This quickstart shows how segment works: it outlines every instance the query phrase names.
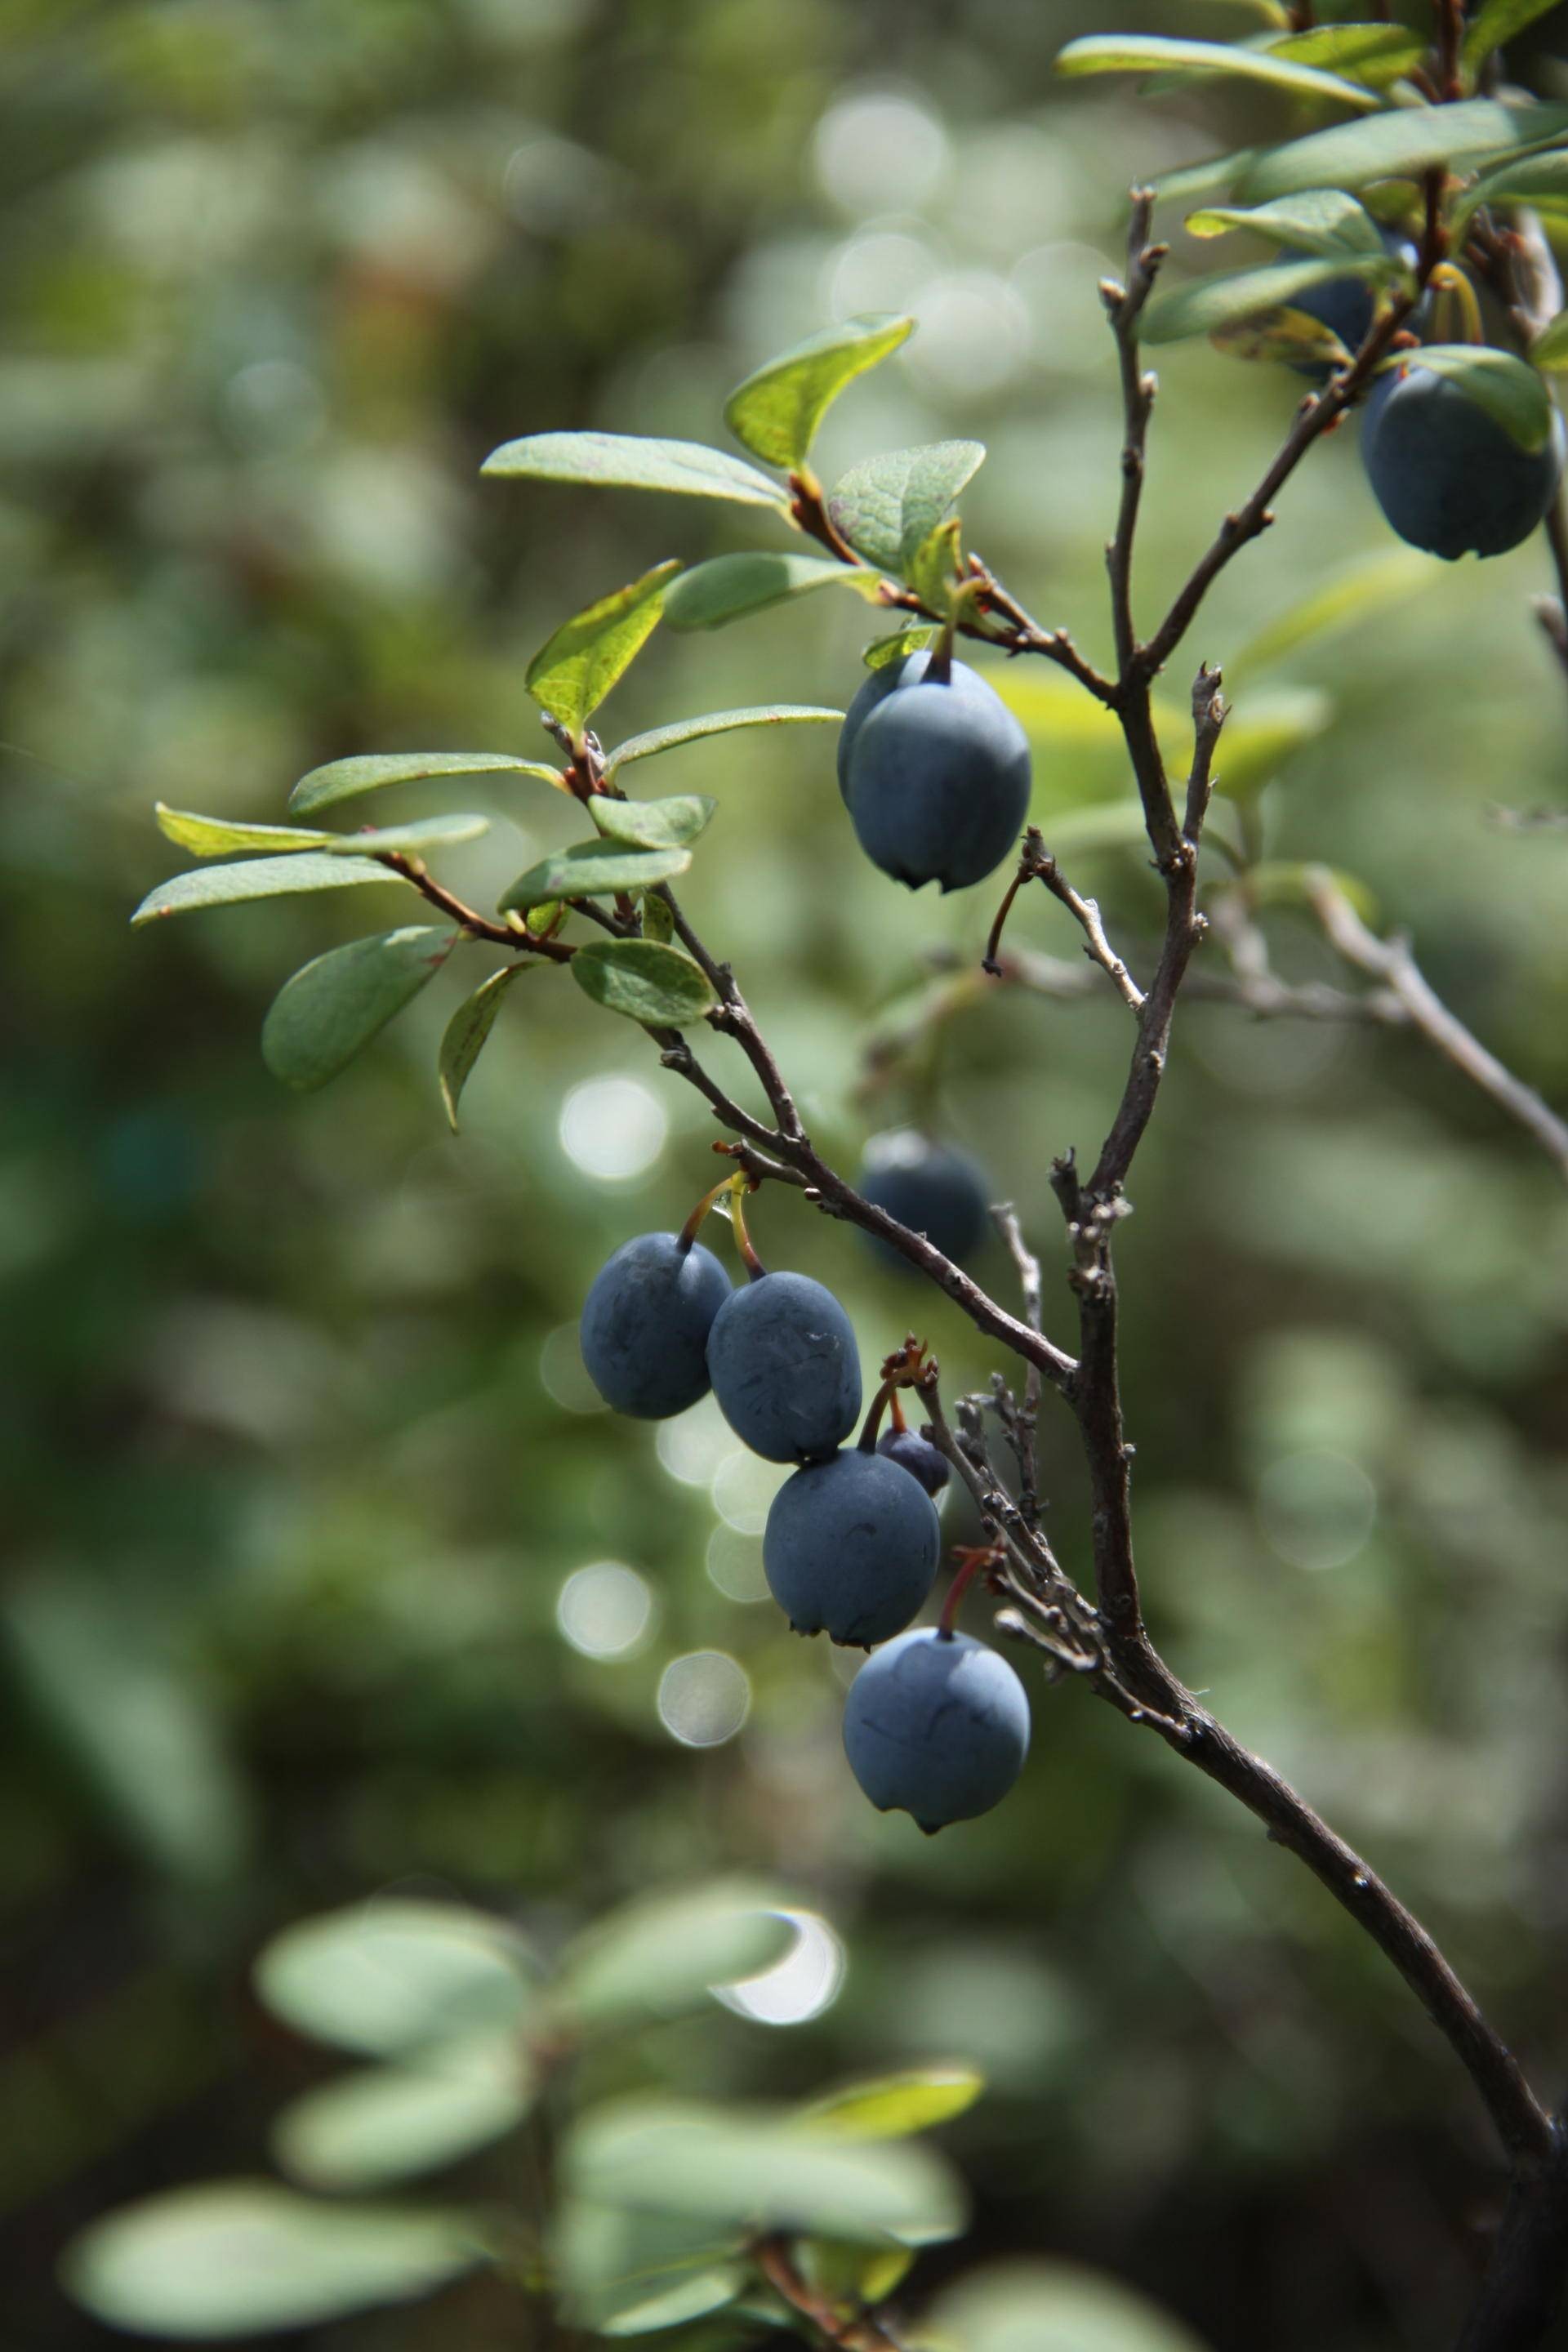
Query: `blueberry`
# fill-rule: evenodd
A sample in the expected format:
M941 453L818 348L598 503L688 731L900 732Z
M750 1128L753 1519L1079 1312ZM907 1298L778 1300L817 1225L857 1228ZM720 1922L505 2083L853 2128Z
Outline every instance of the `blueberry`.
M844 1725L845 1751L858 1784L878 1810L905 1809L928 1835L948 1823L979 1815L996 1804L1013 1788L1027 1754L1030 1727L1028 1703L1019 1676L994 1650L962 1633L944 1634L936 1628L917 1628L890 1642L862 1666L848 1693Z
M708 1338L707 1362L715 1398L731 1426L751 1449L771 1461L786 1462L828 1454L851 1432L859 1414L862 1391L857 1343L848 1318L832 1293L807 1276L787 1272L763 1276L731 1293L721 1306Z
M921 1233L947 1257L962 1265L976 1253L988 1227L988 1185L984 1172L973 1159L952 1146L939 1143L914 1129L892 1129L868 1139L862 1159L858 1186L863 1196L915 1232ZM918 1271L891 1244L871 1236L879 1255L907 1272Z
M1554 410L1551 436L1539 451L1529 452L1457 382L1422 365L1417 352L1405 364L1378 375L1365 406L1361 444L1365 471L1384 516L1399 537L1449 562L1470 551L1483 556L1499 554L1521 543L1542 521L1557 492L1563 459L1563 419Z
M931 1592L940 1557L940 1530L934 1506L913 1479L892 1461L854 1447L805 1465L785 1482L773 1500L763 1538L763 1565L769 1587L795 1631L806 1634L825 1630L835 1643L869 1647L907 1627Z
M946 683L926 682L929 649L873 674L855 697L839 740L841 785L860 844L875 865L912 889L936 879L945 891L974 884L994 870L1014 846L1027 812L1031 783L1028 742L1017 720L977 672L955 660Z
M710 1383L706 1352L710 1329L721 1308L732 1295L729 1276L719 1260L699 1244L682 1250L677 1234L662 1233L640 1235L616 1251L595 1279L584 1305L579 1342L584 1365L605 1401L622 1414L655 1420L679 1413L706 1395Z
M1289 308L1301 311L1326 326L1336 335L1347 352L1353 356L1372 328L1380 289L1367 278L1349 274L1315 284L1289 298ZM1417 259L1416 250L1402 234L1385 227L1380 232L1386 250L1414 267ZM1333 371L1327 362L1305 360L1289 362L1297 373L1318 382L1325 382ZM1308 258L1306 248L1283 247L1282 259L1299 253Z
M884 1458L895 1463L915 1478L932 1499L947 1487L951 1473L947 1458L930 1442L911 1429L886 1430L878 1441L877 1453Z

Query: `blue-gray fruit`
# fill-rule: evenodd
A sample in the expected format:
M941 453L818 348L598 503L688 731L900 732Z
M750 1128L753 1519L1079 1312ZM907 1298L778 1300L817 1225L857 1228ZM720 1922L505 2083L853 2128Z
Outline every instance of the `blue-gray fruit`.
M1404 366L1379 374L1365 405L1360 446L1368 479L1386 519L1401 538L1449 562L1471 551L1480 556L1497 555L1520 544L1543 520L1557 493L1563 460L1563 419L1554 409L1550 436L1539 450L1528 451L1455 380L1422 365L1417 352Z
M715 1398L731 1427L756 1454L776 1462L806 1460L831 1453L852 1430L860 1412L862 1389L855 1332L841 1305L821 1284L796 1273L766 1274L731 1293L716 1316L708 1339L707 1365Z
M1375 314L1379 290L1369 278L1351 273L1310 287L1289 297L1288 306L1318 320L1333 332L1348 353L1353 356L1369 333ZM1386 250L1414 267L1417 257L1415 248L1397 231L1385 227L1380 232ZM1327 362L1302 360L1290 362L1296 372L1318 382L1325 381L1333 370ZM1305 248L1282 247L1282 258L1300 251L1305 258Z
M707 1345L715 1317L732 1294L729 1276L717 1258L697 1243L683 1250L677 1234L660 1233L640 1235L616 1251L595 1279L584 1302L579 1334L584 1363L600 1393L616 1411L637 1418L658 1419L682 1412L708 1392Z
M963 1633L918 1627L891 1641L861 1668L848 1692L844 1724L845 1750L858 1785L879 1811L904 1809L929 1835L946 1824L977 1816L994 1807L1013 1788L1028 1753L1030 1721L1027 1699L1016 1672L995 1651Z
M846 718L839 746L841 787L860 844L876 866L913 889L935 879L944 891L969 886L991 873L1012 850L1027 813L1031 780L1028 744L1022 727L983 677L962 662L953 661L946 682L928 682L929 649L872 674L857 694Z
M988 1227L988 1185L984 1172L973 1159L952 1146L939 1143L914 1129L890 1129L868 1140L862 1160L858 1186L863 1196L915 1232L921 1233L948 1258L962 1265L978 1250ZM910 1273L918 1271L890 1244L868 1235L884 1259Z
M878 1441L877 1453L910 1474L932 1499L945 1489L950 1480L950 1464L939 1449L912 1429L886 1430Z
M931 1591L940 1556L940 1526L931 1498L907 1472L880 1454L854 1447L806 1465L787 1480L773 1498L763 1536L763 1566L770 1589L795 1632L809 1634L825 1630L835 1643L868 1648L907 1627Z

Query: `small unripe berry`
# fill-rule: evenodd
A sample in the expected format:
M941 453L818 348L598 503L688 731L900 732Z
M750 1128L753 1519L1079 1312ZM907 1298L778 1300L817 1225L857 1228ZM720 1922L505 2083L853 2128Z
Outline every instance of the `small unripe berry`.
M933 1499L946 1488L951 1475L948 1459L932 1444L912 1429L886 1430L877 1442L877 1453L910 1473Z

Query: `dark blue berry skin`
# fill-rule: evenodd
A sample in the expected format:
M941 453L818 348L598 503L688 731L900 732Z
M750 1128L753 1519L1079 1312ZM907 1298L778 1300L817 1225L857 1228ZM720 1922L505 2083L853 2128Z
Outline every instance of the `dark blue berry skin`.
M885 1431L877 1444L877 1454L905 1469L933 1499L948 1486L951 1467L946 1457L917 1432L907 1429Z
M1021 1770L1029 1748L1030 1719L1026 1692L1015 1670L995 1651L960 1633L946 1637L936 1628L917 1628L890 1642L864 1664L848 1692L844 1726L845 1751L859 1786L878 1810L907 1810L925 1833L987 1811L1009 1792Z
M732 1294L729 1276L720 1261L699 1244L682 1253L677 1234L663 1233L640 1235L616 1251L595 1278L585 1300L579 1328L584 1363L605 1401L619 1412L645 1420L665 1418L685 1411L708 1392L707 1345L715 1317Z
M935 879L944 892L973 884L993 872L1015 845L1026 815L1032 782L1028 743L1017 720L977 672L954 660L947 683L927 683L930 649L875 673L855 698L840 738L841 784L858 836L874 865L913 889Z
M1469 551L1490 557L1517 546L1542 523L1556 494L1563 462L1563 425L1554 411L1551 437L1540 451L1528 452L1458 383L1425 367L1415 353L1407 364L1377 376L1364 409L1360 447L1368 478L1385 518L1398 535L1411 544L1451 562Z
M788 1272L764 1276L732 1292L721 1307L709 1333L707 1364L715 1397L729 1424L751 1449L772 1462L802 1461L830 1454L855 1427L863 1393L855 1333L842 1307L825 1286L804 1276Z
M928 1240L954 1263L964 1264L980 1247L988 1229L988 1185L983 1171L968 1155L951 1146L935 1142L914 1129L902 1129L870 1139L863 1156L858 1186L864 1197ZM903 1271L918 1272L891 1244L870 1235L880 1257Z
M933 1504L914 1479L893 1462L855 1447L806 1465L786 1481L773 1500L763 1538L763 1565L770 1589L795 1631L808 1635L823 1630L838 1645L869 1647L901 1631L917 1613L932 1589L940 1555L940 1528Z
M1369 278L1348 275L1311 286L1289 298L1289 307L1305 313L1329 328L1352 357L1370 331L1375 312L1379 291ZM1414 266L1417 257L1415 249L1400 233L1385 228L1381 232L1385 249ZM1326 362L1306 360L1290 362L1295 372L1317 382L1326 382L1334 370ZM1300 249L1282 247L1281 258L1289 257Z

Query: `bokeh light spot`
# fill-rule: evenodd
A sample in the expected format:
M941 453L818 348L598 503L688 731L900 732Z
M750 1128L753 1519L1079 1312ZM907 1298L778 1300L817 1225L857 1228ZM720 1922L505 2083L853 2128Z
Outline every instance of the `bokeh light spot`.
M645 1644L655 1617L654 1595L646 1579L622 1563L605 1560L583 1567L567 1577L557 1600L557 1622L565 1640L584 1655L597 1659L623 1659Z
M707 1546L706 1565L710 1580L719 1591L737 1602L751 1603L770 1597L763 1569L762 1545L759 1536L743 1533L724 1522L714 1528Z
M721 1745L734 1737L745 1722L751 1701L750 1679L736 1660L719 1651L701 1651L674 1659L665 1669L658 1686L658 1711L666 1729L683 1745L700 1748Z
M583 1173L605 1182L626 1181L643 1174L658 1159L668 1135L668 1118L660 1099L637 1078L609 1075L584 1081L569 1090L560 1113L559 1136L563 1153Z
M578 1323L573 1322L555 1327L546 1337L541 1347L539 1362L541 1383L553 1402L566 1411L585 1415L608 1410L592 1381L582 1360Z
M1366 1472L1348 1456L1328 1452L1298 1452L1277 1460L1260 1475L1258 1488L1258 1514L1269 1544L1287 1562L1305 1570L1326 1570L1344 1565L1361 1550L1372 1530L1377 1513L1377 1491Z
M931 112L911 97L888 91L850 94L828 109L817 125L814 156L820 184L830 199L850 215L862 215L919 208L938 186L949 167L950 151L946 131Z
M837 1935L817 1914L786 1910L777 1915L790 1921L796 1930L795 1941L781 1959L758 1975L714 1990L716 1998L733 2011L761 2023L782 2027L802 2023L821 2015L837 1999L843 1983L846 1965L844 1948Z

